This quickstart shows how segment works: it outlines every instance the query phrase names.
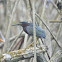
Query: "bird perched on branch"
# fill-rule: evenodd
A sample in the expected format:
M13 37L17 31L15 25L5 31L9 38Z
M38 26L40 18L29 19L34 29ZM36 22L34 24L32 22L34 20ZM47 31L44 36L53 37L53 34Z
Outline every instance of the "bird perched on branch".
M22 26L24 31L28 34L28 35L33 36L33 24L32 23L24 22L20 22L17 24L11 25L14 26ZM46 38L46 36L44 30L43 30L37 25L35 25L36 33L36 37L38 38L42 38L40 39L45 38Z
M17 24L11 25L14 26L22 26L24 31L28 34L28 35L33 36L33 24L32 23L24 22L20 22ZM35 25L36 32L36 36L37 38L41 38L43 44L44 44L42 38L44 38L45 40L46 36L45 31L42 29L37 25ZM26 49L32 45L34 43L32 43L28 46L27 47ZM48 57L50 58L48 54L47 52Z

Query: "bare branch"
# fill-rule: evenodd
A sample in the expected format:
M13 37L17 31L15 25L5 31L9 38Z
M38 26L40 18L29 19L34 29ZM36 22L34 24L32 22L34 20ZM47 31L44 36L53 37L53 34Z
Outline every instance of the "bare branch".
M35 56L33 56L34 54L34 49L35 48L31 47L28 49L22 49L15 51L10 52L0 55L0 62L4 62L2 61L9 62L16 62L20 60L29 59ZM39 48L36 48L36 53L40 53L45 52Z
M33 38L34 44L34 62L37 62L36 55L36 35L35 24L35 0L33 0L32 8L33 10L33 34L34 40Z
M18 35L15 40L14 40L12 44L7 52L11 51L11 50L13 46L16 42L19 37L23 31L22 29L19 35L18 33Z

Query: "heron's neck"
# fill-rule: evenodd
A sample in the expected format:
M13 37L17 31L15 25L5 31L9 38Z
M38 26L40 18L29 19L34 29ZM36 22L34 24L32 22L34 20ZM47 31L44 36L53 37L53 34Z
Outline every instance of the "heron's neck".
M22 27L26 27L30 25L27 23L21 25Z
M23 27L23 30L27 33L26 27Z

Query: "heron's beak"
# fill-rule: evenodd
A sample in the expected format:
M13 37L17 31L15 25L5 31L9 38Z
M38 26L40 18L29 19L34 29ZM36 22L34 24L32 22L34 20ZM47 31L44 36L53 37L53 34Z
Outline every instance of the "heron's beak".
M23 24L21 23L12 25L13 26L17 26Z
M1 42L6 42L1 39L0 40L0 41Z

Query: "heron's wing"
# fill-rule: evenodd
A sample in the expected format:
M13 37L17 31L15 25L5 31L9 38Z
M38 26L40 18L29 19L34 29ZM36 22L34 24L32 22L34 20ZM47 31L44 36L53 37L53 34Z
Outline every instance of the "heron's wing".
M39 26L35 26L36 32L36 36L38 37L45 38L46 37L45 33ZM30 25L26 27L26 30L29 35L33 35L33 25L31 23Z
M41 28L39 26L35 25L36 32L36 36L41 36L41 30L43 32ZM33 34L33 24L31 22L29 26L27 26L28 31L27 29L28 33L30 33L32 36Z
M38 26L36 26L36 36L44 38L46 37L45 32Z
M41 30L37 25L36 28L36 36L39 36L40 38L41 34Z

